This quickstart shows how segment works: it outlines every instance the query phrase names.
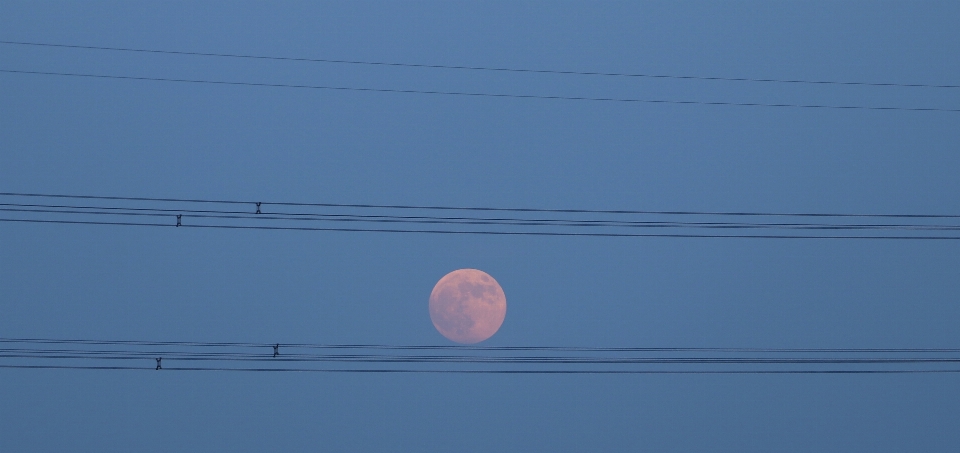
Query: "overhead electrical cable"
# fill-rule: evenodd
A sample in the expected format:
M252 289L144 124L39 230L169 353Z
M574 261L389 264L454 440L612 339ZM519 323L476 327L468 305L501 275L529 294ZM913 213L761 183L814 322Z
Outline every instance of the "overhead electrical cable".
M810 230L902 230L925 231L960 231L960 225L934 224L883 224L849 223L841 224L819 223L782 223L714 222L597 220L574 220L538 218L534 219L516 218L413 216L341 214L297 213L274 212L259 214L241 211L143 208L104 206L39 205L34 204L0 203L0 212L126 216L169 217L177 213L198 218L263 220L321 221L342 222L397 223L456 225L550 226L571 227L664 228L737 229L787 229Z
M844 81L742 77L731 77L612 72L539 69L460 65L422 64L410 63L298 57L287 57L230 53L198 52L154 49L46 43L5 40L0 40L0 44L57 48L127 52L138 53L228 58L301 62L326 63L357 65L435 69L482 71L516 73L619 77L639 78L747 82L762 83L829 85L884 87L930 88L952 89L960 88L959 84L939 84Z
M266 201L262 202L252 201L187 198L106 196L63 194L46 194L22 192L0 192L0 196L39 198L54 198L87 199L122 201L152 201L161 202L253 205L260 203L264 205L314 207L370 208L436 210L489 211L545 213L622 214L689 215L740 216L823 217L925 218L938 219L943 218L960 219L960 214L917 214L835 213L738 211L644 210L560 209L540 208L480 207L458 206L420 205L326 203L293 202L285 201Z
M771 375L806 375L810 374L841 375L904 374L959 374L960 369L906 369L884 370L453 370L401 369L325 369L291 368L183 367L164 367L163 371L269 372L319 373L382 374L535 374L560 375L687 375L735 375L748 374ZM10 365L0 364L0 369L47 369L70 370L131 370L150 371L155 369L148 366L89 366L67 365Z
M762 239L840 239L865 240L960 240L960 236L922 236L900 235L806 235L771 234L695 234L673 233L601 233L579 232L521 231L463 230L419 229L369 228L278 226L248 225L232 225L186 224L135 222L118 222L1 218L0 222L79 225L163 227L241 230L306 231L400 233L411 234L476 235L509 236L595 237L623 238L721 238Z
M457 356L411 356L399 355L287 354L274 358L270 354L206 353L187 353L167 351L144 351L136 352L122 351L28 350L7 348L0 351L0 359L83 359L106 360L134 360L141 361L159 356L167 360L188 361L217 361L246 362L250 361L336 363L345 362L375 364L386 363L422 363L515 364L532 364L565 365L569 364L594 365L709 364L800 365L925 364L960 364L960 357L832 358L797 358L717 357L553 357L539 356L501 357Z
M564 352L712 352L735 353L887 353L960 353L960 348L933 348L925 347L903 348L794 348L772 347L595 347L573 346L487 346L465 345L402 345L335 343L279 343L286 347L314 349L375 349L398 350L447 350L470 351L541 351ZM0 337L0 344L16 343L21 344L65 344L105 346L109 345L191 347L218 348L228 347L245 348L271 348L276 343L258 342L222 342L176 341L121 340L45 338L24 338Z
M64 72L23 70L3 68L0 73L88 78L118 80L145 81L202 84L229 86L306 89L321 90L434 95L466 97L524 99L605 102L709 106L784 108L841 110L890 111L960 113L960 109L954 108L881 106L776 103L708 101L602 97L545 95L428 90L399 89L277 83L229 81L216 80L154 77Z
M703 348L675 347L671 348L540 347L495 347L467 346L323 344L104 340L25 338L0 338L0 368L45 369L141 369L195 371L274 371L385 373L496 373L535 374L751 374L819 374L900 373L952 373L957 371L935 367L960 364L960 348ZM245 364L252 362L259 364L254 367Z
M639 237L862 239L917 239L960 240L960 217L951 215L921 214L796 214L749 212L640 211L614 211L562 209L440 207L432 206L273 202L267 203L188 199L67 195L46 195L27 193L0 193L0 222L88 225L155 226L198 228L405 233L552 236Z

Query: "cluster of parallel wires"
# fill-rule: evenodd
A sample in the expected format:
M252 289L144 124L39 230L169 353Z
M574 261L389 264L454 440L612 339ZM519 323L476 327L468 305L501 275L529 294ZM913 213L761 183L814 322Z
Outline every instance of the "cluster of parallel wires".
M264 202L249 201L19 193L0 193L0 222L195 228L448 234L551 236L721 238L805 239L867 239L960 240L960 215L942 214L812 213L621 210L349 204L337 203Z
M960 373L960 349L915 348L911 349L841 349L639 347L505 347L402 345L211 342L14 338L0 338L0 368L47 369L286 372L356 373L481 373L504 374L881 374L904 373Z
M48 43L0 40L0 45L71 52L90 52L148 56L168 56L241 61L363 67L370 69L406 68L427 71L448 71L509 75L561 76L613 80L667 80L697 82L719 82L758 85L881 88L903 88L945 91L959 89L960 85L953 83L912 83L801 79L793 78L737 77L683 74L634 73L597 70L581 70L460 65L321 58L191 51L170 49L153 49L61 43ZM857 111L918 112L957 114L960 109L955 107L875 105L851 104L826 104L803 102L718 101L691 99L641 98L632 97L546 94L506 92L451 90L442 88L420 89L361 86L323 85L311 83L292 83L173 77L153 75L132 75L67 71L36 70L23 68L0 67L0 73L18 76L66 77L100 80L175 83L227 87L290 89L369 93L439 96L469 98L620 103L658 105L680 105L702 107L729 107L774 108Z

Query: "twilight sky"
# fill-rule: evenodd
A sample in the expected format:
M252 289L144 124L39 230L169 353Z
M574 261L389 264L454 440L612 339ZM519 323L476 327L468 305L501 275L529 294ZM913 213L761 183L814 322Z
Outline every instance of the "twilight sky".
M929 214L960 214L960 113L678 105L471 97L193 84L0 73L0 192L306 202L605 209ZM462 236L374 233L216 230L0 223L0 337L225 342L450 345L431 325L427 300L436 281L455 268L479 268L497 279L508 298L507 318L488 346L852 348L960 348L960 241L924 241ZM960 375L362 375L354 374L0 369L0 451L599 451L955 451L960 443ZM960 85L960 5L956 2L270 2L5 2L0 3L0 40L347 60L703 76ZM488 72L143 54L0 44L0 69L388 89L766 103L960 108L960 89L787 84Z

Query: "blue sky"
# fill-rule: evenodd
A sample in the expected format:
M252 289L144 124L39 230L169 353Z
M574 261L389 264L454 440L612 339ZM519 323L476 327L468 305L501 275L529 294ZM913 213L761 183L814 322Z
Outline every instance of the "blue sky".
M457 97L88 79L0 73L0 192L349 203L608 209L959 214L959 113L670 105ZM442 345L449 344L431 325L426 303L435 281L455 268L480 268L497 279L508 298L507 320L487 345L873 348L960 347L960 244L955 241L893 241L510 237L206 230L2 223L0 235L0 337ZM0 448L4 451L263 451L510 451L646 450L651 451L955 451L960 444L957 375L756 376L341 375L0 369ZM348 2L332 3L4 2L0 7L0 40L390 62L736 77L939 84L957 84L960 71L960 8L955 2ZM948 108L960 108L960 89L801 85L499 73L153 55L0 45L0 69L276 83L595 97Z

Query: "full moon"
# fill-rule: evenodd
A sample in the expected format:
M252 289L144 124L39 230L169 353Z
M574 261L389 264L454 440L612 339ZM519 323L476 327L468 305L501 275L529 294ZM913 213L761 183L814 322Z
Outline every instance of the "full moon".
M429 300L429 309L431 320L438 331L445 337L455 342L469 344L477 343L486 340L496 333L504 321L506 312L506 299L503 290L494 278L482 271L474 269L460 269L449 273L439 280L432 291Z

